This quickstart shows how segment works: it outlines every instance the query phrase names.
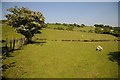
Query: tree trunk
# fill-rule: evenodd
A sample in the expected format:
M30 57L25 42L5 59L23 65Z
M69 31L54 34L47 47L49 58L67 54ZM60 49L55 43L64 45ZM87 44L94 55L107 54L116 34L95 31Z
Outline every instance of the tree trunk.
M27 44L32 44L33 43L32 38L31 36L31 38L29 37L30 38L26 37L27 39Z

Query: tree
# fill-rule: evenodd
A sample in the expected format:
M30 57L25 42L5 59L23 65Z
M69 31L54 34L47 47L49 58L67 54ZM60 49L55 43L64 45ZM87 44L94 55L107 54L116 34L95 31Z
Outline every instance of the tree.
M86 24L81 24L81 27L84 27L85 25Z
M99 27L99 25L98 24L94 24L95 27Z
M66 28L66 30L71 31L73 31L74 27L75 26L68 26L68 28Z
M73 24L76 28L77 24L76 23Z
M6 10L12 13L11 14L7 14L6 16L7 20L7 24L13 27L14 29L15 27L15 30L19 33L20 33L26 37L28 41L28 43L31 43L32 42L32 38L35 34L39 32L40 29L41 31L42 26L43 28L45 24L44 21L45 19L42 13L40 12L30 10L24 7L18 8L16 5L14 8L10 8Z
M111 27L108 25L103 26L109 28Z
M95 29L95 33L102 34L103 34L104 30L104 29L100 27L96 27Z
M69 24L69 26L74 26L74 24Z
M94 24L95 27L99 27L103 28L105 26L102 24Z

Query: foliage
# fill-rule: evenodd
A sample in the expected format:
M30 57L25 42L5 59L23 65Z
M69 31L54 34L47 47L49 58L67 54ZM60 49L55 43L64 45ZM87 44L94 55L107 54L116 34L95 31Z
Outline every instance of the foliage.
M58 28L53 28L59 30L64 30L64 28L60 27L56 27Z
M64 23L63 24L64 26L68 26L68 24Z
M90 29L88 32L90 33L94 33L94 30Z
M97 33L102 34L103 32L100 27L96 27L95 29L95 33Z
M95 33L104 34L108 34L113 35L117 37L120 37L120 27L112 27L108 25L98 24L93 25L95 26Z
M74 27L75 26L70 26L65 30L73 31Z
M18 33L20 33L25 36L28 40L28 42L31 42L31 40L34 35L34 34L38 33L41 28L45 26L44 21L45 19L42 13L40 12L33 11L23 7L19 8L16 6L14 8L10 8L6 10L12 13L10 14L8 14L6 15L7 21L6 23L11 26L15 28Z
M61 25L61 23L54 23L57 25Z
M101 28L105 26L102 24L94 24L95 27L101 27Z
M86 24L81 24L81 27L84 27L85 25Z
M4 24L6 21L7 20L0 20L0 23Z

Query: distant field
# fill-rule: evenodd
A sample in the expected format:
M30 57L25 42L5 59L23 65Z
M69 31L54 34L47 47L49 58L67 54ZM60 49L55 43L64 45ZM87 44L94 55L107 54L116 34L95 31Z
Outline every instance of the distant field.
M41 36L40 34L38 34L34 37L45 38L49 39L47 40L57 39L55 40L69 39L89 39L87 40L92 39L97 39L95 40L99 39L97 40L103 39L108 40L106 39L112 40L117 39L117 38L111 35L102 34L90 33L85 32L87 33L83 32L74 31L60 30L46 29L43 29L42 32Z
M115 37L110 35L102 34L98 34L85 32L73 31L61 30L47 29L43 29L42 32L42 34L38 34L34 37L40 38L44 38L48 39L43 43L39 43L40 41L41 40L36 40L37 42L33 44L26 45L21 49L23 50L17 50L10 54L14 56L15 57L10 57L6 59L3 60L3 64L7 64L14 63L15 66L10 68L3 72L3 77L14 78L117 78L118 76L118 66L116 62L113 62L109 60L109 56L108 54L112 52L117 52L118 50L118 42L72 42L63 42L60 40L65 39L107 39L111 40L118 39ZM3 30L2 28L3 33L2 35L4 40L6 38L6 34L8 38L10 38L14 37L19 38L23 36L17 33L13 31L15 30L7 26L5 28L3 25ZM96 47L99 45L100 45L105 49L102 51L96 51ZM57 40L56 42L51 40ZM7 34L12 33L9 35ZM10 28L9 32L8 30Z
M83 27L77 28L79 27L74 27L74 29L72 30L76 31L83 32L81 31L89 32L89 30L93 30L96 29L92 26L84 26L86 27L81 28ZM57 28L63 28L65 31L68 27L69 26L62 25L50 24L48 24L48 28L54 29Z

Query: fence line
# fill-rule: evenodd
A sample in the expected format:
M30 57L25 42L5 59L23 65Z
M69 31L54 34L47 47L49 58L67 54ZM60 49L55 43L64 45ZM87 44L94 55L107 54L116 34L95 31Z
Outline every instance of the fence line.
M2 51L2 53L6 53L10 51L13 51L17 49L21 49L23 45L27 44L27 40L24 36L24 38L17 39L13 38L10 40L9 41L7 37L6 40L4 43L5 44L1 43L3 44L2 48L3 48Z
M115 41L120 41L119 39L110 40L104 39L97 39L99 40L95 39L63 39L59 40L53 39L55 40L52 39L48 41L58 41L71 42L104 42L113 41L117 42ZM38 40L45 41L48 39L44 38L34 38L34 40Z
M10 51L13 51L17 49L21 49L23 45L27 44L27 42L28 42L26 38L25 37L23 38L17 39L13 38L10 40L9 41L7 37L5 42L3 42L4 44L5 45L1 47L5 49L2 49L5 51L2 51L2 53ZM117 42L115 41L120 41L119 39L109 40L91 40L93 39L89 40L85 39L87 40L78 40L80 39L76 40L72 39L66 39L58 40L54 39L56 40L50 40L53 41L57 41L70 42L104 42L113 41ZM45 41L49 39L43 38L39 38L35 37L32 39L36 40Z

